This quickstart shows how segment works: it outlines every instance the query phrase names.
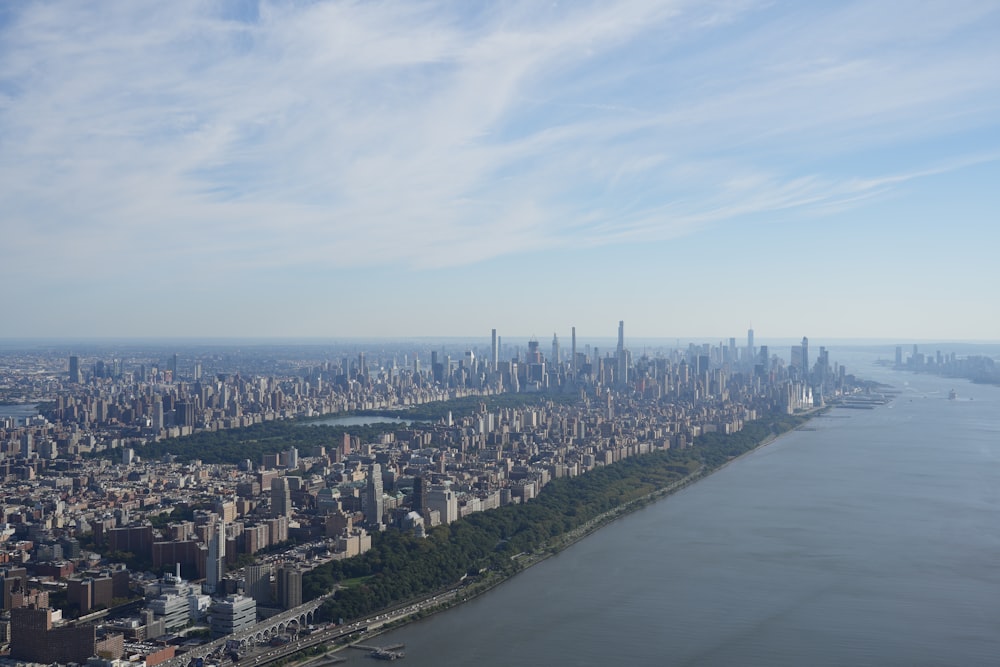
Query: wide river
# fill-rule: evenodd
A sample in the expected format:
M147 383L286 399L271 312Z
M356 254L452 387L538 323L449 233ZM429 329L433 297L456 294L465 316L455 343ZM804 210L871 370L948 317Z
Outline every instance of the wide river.
M378 644L406 643L406 666L471 665L490 667L570 665L1000 665L1000 388L863 367L861 375L884 378L903 391L891 405L872 410L837 409L680 492L616 522L477 599L368 642ZM354 665L376 664L357 650L341 652ZM959 392L957 401L946 398L952 386Z

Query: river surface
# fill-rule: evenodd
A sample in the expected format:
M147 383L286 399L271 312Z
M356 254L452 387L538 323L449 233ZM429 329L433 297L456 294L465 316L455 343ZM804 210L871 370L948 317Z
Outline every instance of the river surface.
M902 392L891 405L871 410L836 409L674 495L623 518L473 601L367 642L375 645L406 643L405 667L456 665L497 666L614 665L1000 665L1000 388L926 376L857 367L860 375L888 380ZM359 651L342 651L352 665L377 665ZM958 400L946 398L954 386Z
M302 425L309 426L327 425L336 426L352 426L378 424L409 424L416 421L392 417L374 415L372 416L339 416L329 417L303 422Z
M37 405L33 404L20 404L0 405L0 418L9 417L15 417L21 422L28 417L32 417L38 414Z

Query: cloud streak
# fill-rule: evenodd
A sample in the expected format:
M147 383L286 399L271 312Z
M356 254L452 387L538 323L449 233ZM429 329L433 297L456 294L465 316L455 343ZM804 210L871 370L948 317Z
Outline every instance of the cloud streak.
M874 2L781 10L769 3L637 2L574 3L567 9L515 3L472 15L464 4L264 3L245 15L219 12L224 5L178 1L159 5L28 3L11 12L0 30L0 204L6 259L0 276L47 264L60 280L85 271L109 279L140 271L227 271L234 275L287 266L371 267L399 263L419 268L462 265L529 250L659 241L748 216L853 204L907 182L911 173L940 171L967 159L935 143L943 137L994 128L1000 107L1000 51L994 42L998 14L985 3L922 5L900 18L897 4Z

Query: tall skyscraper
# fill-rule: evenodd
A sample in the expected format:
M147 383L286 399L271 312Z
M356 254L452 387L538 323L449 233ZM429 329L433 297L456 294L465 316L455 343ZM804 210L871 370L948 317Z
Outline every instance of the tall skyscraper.
M271 504L272 516L277 517L290 517L292 514L292 505L290 495L290 488L288 479L283 477L276 477L271 480Z
M218 585L225 573L225 554L226 538L225 523L220 521L212 529L211 535L208 546L208 555L206 565L206 588L212 593L217 592Z
M365 504L363 510L365 514L365 518L368 525L378 530L382 530L382 518L384 511L383 486L382 479L381 466L377 463L372 463L370 469L368 482L366 487Z
M556 333L554 333L552 343L552 352L551 363L554 365L558 365L560 361L560 354L559 343L558 338Z
M491 357L491 371L495 371L498 369L499 355L498 340L497 331L494 327L492 330Z
M577 362L576 331L574 326L571 330L571 368L574 375L575 376L577 369Z
M155 395L153 405L153 427L158 430L163 429L165 424L165 414L162 399L159 395Z
M629 380L628 376L630 361L629 356L624 347L624 323L620 320L618 331L618 339L616 357L616 383L620 386L624 386L628 384Z
M804 336L802 339L801 350L802 367L803 379L808 382L810 377L809 357L808 346L808 338Z
M754 340L754 330L750 327L747 332L747 359L753 360L755 355Z
M417 474L414 479L413 494L413 499L411 505L412 509L423 516L425 495L428 484L428 482L422 474Z

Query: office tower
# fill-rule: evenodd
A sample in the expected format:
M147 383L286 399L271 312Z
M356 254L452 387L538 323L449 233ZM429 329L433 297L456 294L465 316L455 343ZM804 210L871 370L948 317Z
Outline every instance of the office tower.
M620 320L618 331L618 339L616 355L615 380L619 386L624 386L628 383L629 359L624 346L624 323Z
M754 341L754 330L750 327L747 332L747 359L752 360L755 354Z
M828 352L825 347L821 346L817 359L816 368L816 372L814 378L817 385L821 387L826 383L829 360Z
M277 571L277 593L278 601L284 609L291 609L302 604L302 572L295 565L281 565Z
M803 336L801 347L802 365L803 379L808 382L810 375L808 345L808 338Z
M554 333L552 343L552 352L551 363L556 366L559 364L560 358L559 342L556 333Z
M164 409L161 396L157 394L154 398L153 407L153 427L158 430L164 429L165 421Z
M168 367L172 374L176 382L177 376L178 354L174 353L170 359Z
M209 540L206 567L206 588L213 593L218 590L218 585L225 573L225 554L226 538L225 523L220 521L213 527Z
M710 359L709 355L698 355L695 360L696 364L696 372L699 376L703 376L709 370L710 366Z
M292 514L292 505L290 495L290 488L287 477L276 477L271 480L271 512L273 517L290 517Z
M382 528L382 518L384 510L383 489L381 467L378 463L373 463L370 468L368 482L366 488L364 513L368 525L379 530Z
M423 475L418 475L414 478L413 497L411 504L411 508L422 516L424 508L424 501L427 485L427 481Z
M574 376L575 376L577 369L577 360L576 331L574 326L571 330L571 366Z
M176 403L175 410L175 424L179 426L194 427L194 405L188 401L184 400L181 400Z
M33 436L30 431L26 431L21 435L20 450L21 456L26 459L31 458L33 451Z
M75 355L71 355L69 358L69 375L68 382L78 384L82 382L79 364L79 357Z
M896 346L895 351L895 366L899 367L903 365L903 357L902 346Z
M435 382L442 382L444 377L444 372L442 364L438 361L438 352L434 349L431 353L431 369L432 377Z
M193 379L196 381L200 381L202 374L202 366L201 362L195 362L193 370Z
M360 352L359 356L358 375L363 378L367 379L368 370L366 365L365 356L364 352Z
M494 328L491 335L492 339L491 348L491 366L490 370L495 371L498 369L499 357L499 352L497 330Z

